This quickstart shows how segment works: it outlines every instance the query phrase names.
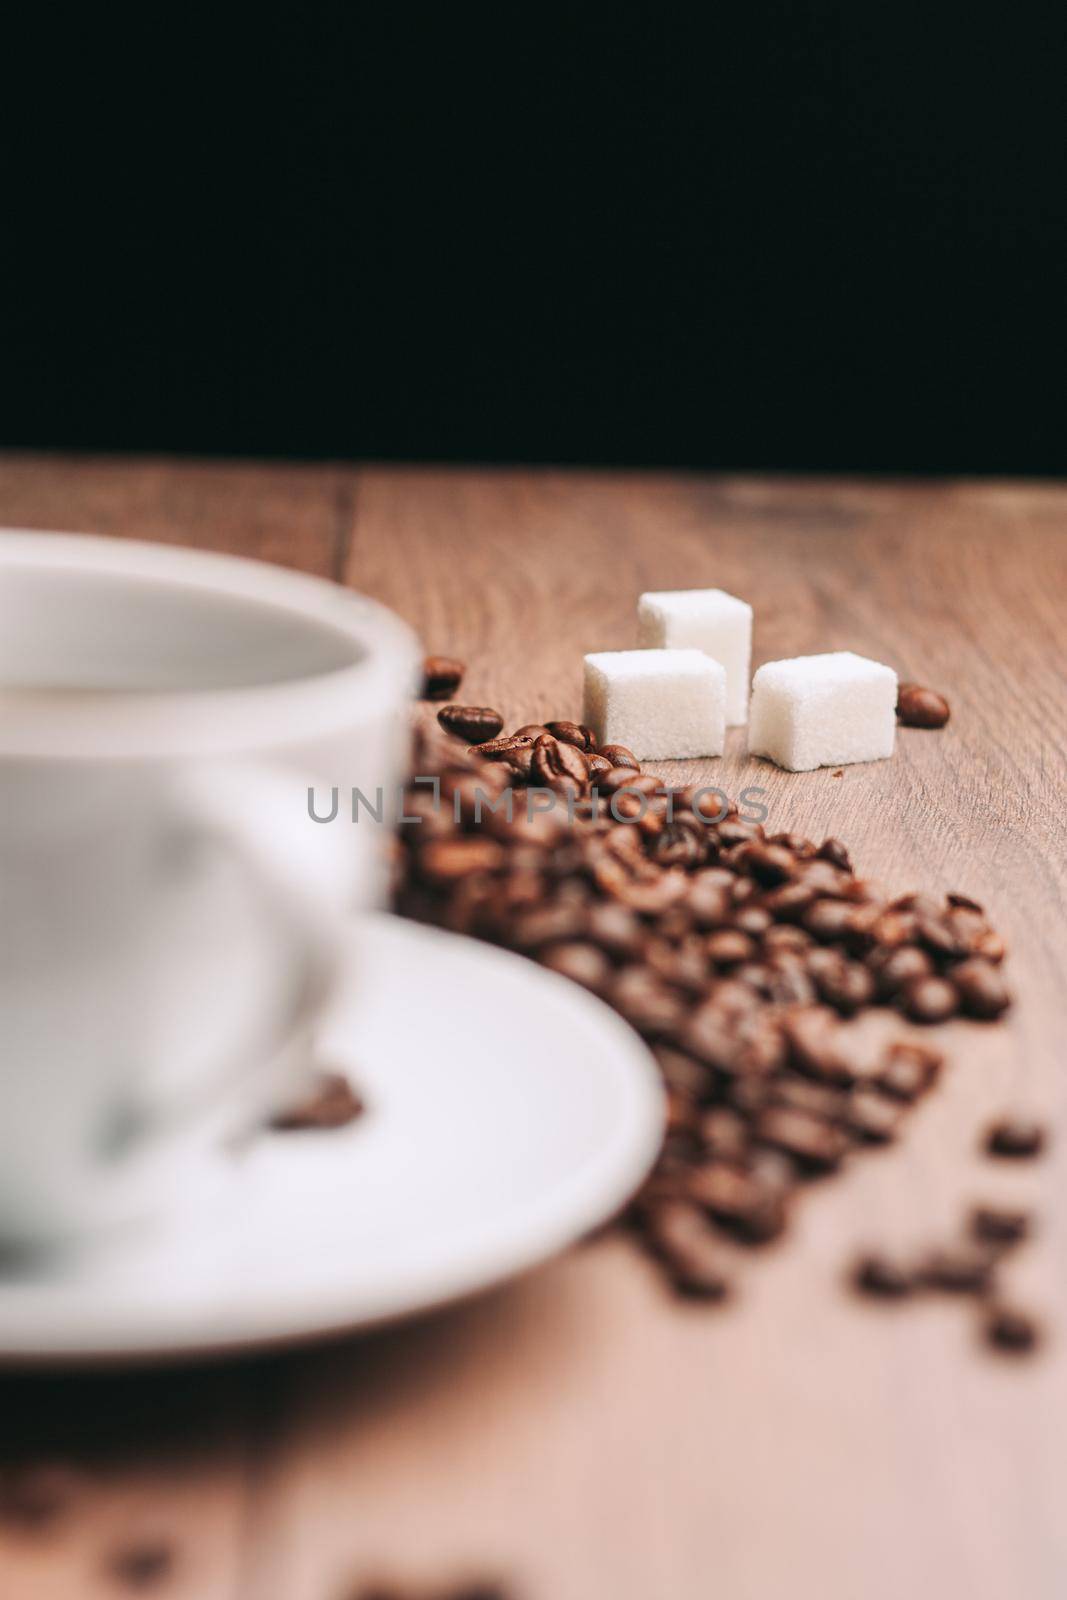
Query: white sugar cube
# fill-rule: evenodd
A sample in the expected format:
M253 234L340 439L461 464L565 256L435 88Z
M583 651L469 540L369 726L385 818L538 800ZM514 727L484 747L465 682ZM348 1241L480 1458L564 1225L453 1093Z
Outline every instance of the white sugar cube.
M727 677L726 721L728 726L742 725L746 719L748 702L753 612L749 604L719 589L695 589L644 593L638 601L639 642L642 646L700 649L725 666Z
M595 653L585 656L584 721L592 727L600 744L617 743L628 747L639 760L678 759L723 754L725 735L726 669L698 649L650 649Z
M897 678L893 669L848 651L778 660L761 666L754 676L747 745L751 754L766 756L785 769L797 771L876 760L891 756L895 745Z

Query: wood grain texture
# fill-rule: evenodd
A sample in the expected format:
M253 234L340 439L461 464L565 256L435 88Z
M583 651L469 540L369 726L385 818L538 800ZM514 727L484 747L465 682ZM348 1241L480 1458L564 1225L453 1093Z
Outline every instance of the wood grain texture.
M82 1476L70 1510L50 1531L0 1533L0 1594L85 1597L118 1593L100 1565L119 1531L144 1525L173 1532L181 1557L165 1593L204 1600L341 1600L350 1582L383 1573L428 1585L475 1571L502 1574L525 1600L722 1600L1061 1597L1067 1590L1062 1441L1067 1430L1067 1120L1063 1012L1067 983L1063 601L1067 595L1067 490L1042 485L921 484L60 461L0 460L0 521L121 532L239 550L340 576L391 604L417 627L428 648L469 660L465 697L498 705L512 723L578 712L582 653L632 644L640 589L719 585L756 605L756 659L850 647L946 692L954 717L942 733L903 730L892 762L795 776L746 759L737 733L724 760L685 768L731 791L762 784L773 825L845 838L861 870L893 887L964 888L985 902L1013 948L1009 970L1019 1001L1003 1027L944 1029L952 1066L895 1151L858 1159L843 1178L812 1191L784 1243L746 1259L738 1300L721 1312L677 1305L622 1238L586 1246L508 1290L408 1329L230 1370L75 1380L3 1379L4 1453L73 1458ZM1009 1274L1014 1289L1051 1318L1052 1342L1038 1359L1013 1364L984 1353L966 1307L942 1302L893 1311L859 1304L840 1287L842 1267L860 1242L920 1243L954 1226L967 1202L1014 1197L1038 1207L1042 1231ZM979 1158L976 1136L989 1114L1020 1102L1050 1115L1060 1135L1044 1162L1002 1171Z

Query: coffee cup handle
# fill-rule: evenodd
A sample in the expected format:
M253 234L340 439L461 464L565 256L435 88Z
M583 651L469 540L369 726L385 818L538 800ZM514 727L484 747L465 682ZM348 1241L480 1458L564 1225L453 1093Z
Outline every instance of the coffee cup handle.
M177 826L170 844L179 851L219 846L242 865L264 900L267 914L299 953L301 994L294 1007L299 1019L280 1042L273 1027L263 1027L210 1065L173 1083L143 1083L131 1119L131 1145L217 1120L219 1136L240 1133L265 1118L287 1094L296 1095L312 1065L314 1031L335 989L340 966L350 875L343 830L316 826L307 813L307 780L275 768L248 764L235 768L203 767L181 770L174 779Z

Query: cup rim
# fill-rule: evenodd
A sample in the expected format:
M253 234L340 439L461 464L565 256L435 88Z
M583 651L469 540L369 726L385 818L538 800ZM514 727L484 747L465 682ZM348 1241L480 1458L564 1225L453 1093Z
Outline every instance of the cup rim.
M384 605L334 582L251 558L99 535L0 528L0 574L17 569L93 573L147 579L179 589L220 593L298 616L361 647L361 659L342 667L297 679L213 690L147 690L128 696L86 693L76 704L5 708L0 725L0 760L151 760L231 755L330 734L352 722L356 707L387 709L400 695L416 692L419 648L411 628Z

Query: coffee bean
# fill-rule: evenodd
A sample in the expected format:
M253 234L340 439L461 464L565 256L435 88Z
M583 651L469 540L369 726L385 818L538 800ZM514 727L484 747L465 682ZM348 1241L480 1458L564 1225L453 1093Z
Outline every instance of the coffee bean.
M542 724L526 724L514 730L511 737L525 739L535 742L540 737L549 733L548 728Z
M601 775L611 770L611 761L602 754L588 753L585 757L590 780L595 784Z
M743 905L733 913L733 927L757 940L761 939L772 925L772 917L764 906L753 904Z
M599 747L599 754L613 766L621 768L627 768L640 771L640 763L628 748L619 744L607 744Z
M305 1098L290 1108L278 1113L271 1119L270 1127L276 1131L333 1130L350 1124L364 1112L363 1104L346 1077L338 1073L320 1073L317 1084Z
M698 865L704 858L706 846L696 828L681 821L666 826L654 840L650 852L652 859L665 866L676 865L688 868Z
M707 1158L741 1165L748 1152L749 1138L746 1122L737 1112L724 1107L715 1107L704 1112L699 1120L698 1133Z
M970 1233L977 1239L987 1244L1008 1247L1018 1244L1028 1237L1032 1229L1032 1216L1026 1211L990 1205L979 1205L972 1210L969 1220Z
M911 1295L915 1287L915 1281L911 1272L885 1255L870 1253L860 1257L851 1270L851 1279L855 1288L862 1293L883 1298L900 1299Z
M729 1281L723 1270L720 1250L713 1231L698 1207L677 1199L649 1208L644 1220L644 1232L651 1248L664 1262L676 1291L686 1297L721 1300L729 1291Z
M428 656L424 658L423 671L422 698L430 700L447 700L458 690L466 668L462 661L442 656Z
M816 845L805 836L793 831L787 831L769 836L768 844L783 847L796 861L816 856Z
M849 1093L830 1086L790 1075L784 1075L772 1084L772 1105L801 1111L828 1123L841 1123L844 1119L849 1103Z
M935 729L944 726L950 718L950 708L946 699L937 692L913 683L899 683L896 711L898 720L904 725L918 728Z
M913 945L904 945L898 948L874 950L867 959L868 969L874 974L876 994L883 1000L893 999L912 981L933 974L933 966L930 956L924 951Z
M662 786L658 779L649 774L642 773L627 766L611 766L607 772L599 774L597 787L600 793L610 797L624 791L630 794L651 796L657 794Z
M952 961L958 959L967 953L967 946L959 937L948 918L939 912L937 916L928 916L920 915L916 917L916 935L918 942L931 952L935 957L944 961Z
M784 1227L785 1213L781 1194L776 1189L741 1169L722 1162L710 1162L695 1169L688 1177L687 1192L691 1200L708 1212L718 1223L751 1243L765 1243L778 1236Z
M579 940L587 931L588 919L585 907L579 904L556 901L534 905L523 910L512 920L509 930L509 941L515 948L527 952L538 951L548 945Z
M812 952L808 968L814 978L821 999L843 1015L850 1016L871 1002L875 989L875 982L870 972L858 963L849 961L826 949ZM817 957L829 957L829 961L816 961Z
M761 1142L792 1158L804 1172L816 1174L832 1171L839 1165L848 1149L848 1140L842 1132L831 1124L808 1112L787 1107L770 1107L756 1119L755 1136Z
M967 1015L982 1020L993 1020L1010 1006L1010 996L1000 972L987 962L977 958L971 958L959 964L951 971L951 982L955 988L963 1011Z
M852 909L847 903L839 900L823 898L815 901L801 916L801 925L817 939L823 942L833 942L843 938L849 926Z
M172 1546L161 1539L146 1539L123 1546L115 1552L107 1562L112 1580L128 1589L141 1592L157 1587L168 1579L173 1569L175 1558Z
M990 928L981 934L975 941L973 947L973 954L995 965L1001 963L1005 958L1007 947L1003 937Z
M886 1098L870 1087L860 1086L853 1091L848 1101L843 1120L848 1132L860 1142L877 1145L889 1143L897 1135L903 1116L903 1107Z
M595 752L597 747L595 735L590 728L571 721L563 720L546 722L545 726L548 733L561 743L574 747L582 751Z
M850 856L846 846L838 839L829 836L821 845L817 852L818 858L826 861L846 872L851 871L852 865Z
M725 968L753 960L757 953L757 946L751 937L735 929L725 929L708 935L705 945L707 958L721 968Z
M632 966L621 969L614 977L609 990L611 1003L633 1027L646 1036L653 1037L669 1034L680 1023L684 1010L683 1001L644 967Z
M910 914L892 910L880 911L871 923L869 929L869 941L871 946L885 949L887 953L901 947L908 946L915 935L916 927L915 920Z
M978 1242L965 1241L954 1246L937 1249L929 1255L919 1268L922 1279L930 1287L952 1293L983 1294L991 1286L996 1257L986 1244Z
M503 846L492 839L479 836L436 840L429 842L420 854L419 863L422 876L431 883L442 885L453 883L472 874L494 872L504 865L505 859Z
M811 948L811 938L804 930L789 923L776 922L764 932L762 939L763 953L772 961L777 954L788 952L801 955ZM785 890L774 893L788 892Z
M37 1461L24 1464L7 1464L0 1471L0 1523L8 1523L25 1532L38 1532L50 1527L66 1513L78 1494L79 1476L74 1469L61 1461Z
M782 1022L782 1029L789 1048L790 1060L795 1069L819 1082L847 1088L855 1082L855 1071L847 1056L838 1021L833 1012L821 1007L801 1007L786 1016Z
M917 916L936 917L942 913L943 906L936 898L926 892L913 891L898 896L889 902L889 909L912 912Z
M608 959L595 945L576 941L548 946L540 955L541 964L595 992L600 992L606 986L613 969Z
M1028 1159L1040 1155L1045 1148L1046 1134L1044 1127L1036 1121L1017 1116L1003 1118L991 1125L986 1134L985 1149L988 1154L1009 1159Z
M503 725L503 718L497 711L486 707L463 706L451 704L443 707L437 714L437 720L446 731L472 745L479 745L496 737L500 732Z
M793 855L783 846L752 841L742 847L743 855L739 858L745 871L758 882L768 887L773 887L788 881L793 875L796 865Z
M984 1335L988 1343L1003 1353L1026 1354L1034 1350L1041 1343L1041 1329L1037 1321L1029 1314L1004 1305L995 1305L988 1310L984 1325Z
M942 1064L941 1056L920 1046L904 1043L890 1045L874 1079L875 1086L882 1092L899 1101L908 1102L916 1100L930 1088Z
M955 1014L959 1006L959 998L953 985L946 979L935 976L912 978L904 986L901 992L901 1005L906 1015L913 1021L924 1024L936 1024L944 1022Z
M588 909L588 935L614 959L622 961L633 960L639 955L646 941L646 932L639 918L628 908L612 902L598 902Z
M521 751L527 751L532 757L532 750L535 740L531 734L514 734L489 739L472 747L470 753L483 761L506 761Z
M552 735L546 734L539 737L532 747L531 772L535 782L558 793L579 795L588 787L588 770L584 756L574 745L560 742Z

